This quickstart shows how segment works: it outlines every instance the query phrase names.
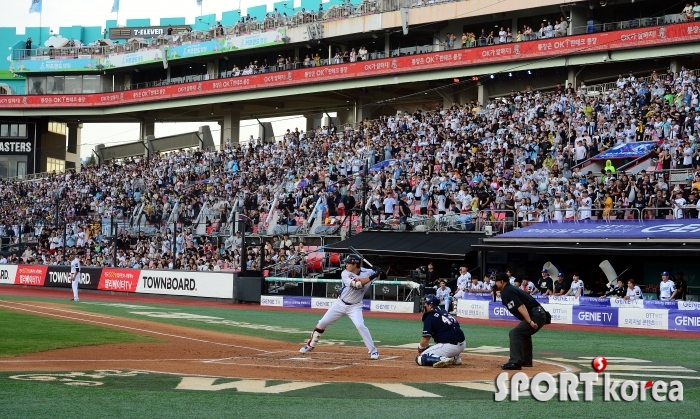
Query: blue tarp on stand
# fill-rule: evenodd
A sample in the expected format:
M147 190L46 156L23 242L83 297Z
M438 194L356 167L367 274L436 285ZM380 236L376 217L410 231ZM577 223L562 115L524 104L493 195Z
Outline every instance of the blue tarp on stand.
M628 143L616 146L593 157L592 160L622 159L643 157L650 153L656 143L652 141L647 141L645 142L640 142Z

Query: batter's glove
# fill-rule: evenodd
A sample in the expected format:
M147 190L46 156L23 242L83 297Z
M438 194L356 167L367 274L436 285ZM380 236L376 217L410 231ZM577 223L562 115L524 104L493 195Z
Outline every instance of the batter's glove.
M425 347L421 347L419 343L417 350L418 348L418 355L420 355L432 345L428 345Z

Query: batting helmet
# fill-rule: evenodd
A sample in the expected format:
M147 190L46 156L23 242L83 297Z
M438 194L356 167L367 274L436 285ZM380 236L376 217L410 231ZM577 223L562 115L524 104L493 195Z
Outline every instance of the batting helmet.
M360 258L357 255L351 254L347 256L344 261L345 264L351 263L359 265L361 262Z
M439 307L440 303L440 302L439 298L435 295L433 294L429 294L424 297L423 298L423 304L429 304L433 306L435 308Z

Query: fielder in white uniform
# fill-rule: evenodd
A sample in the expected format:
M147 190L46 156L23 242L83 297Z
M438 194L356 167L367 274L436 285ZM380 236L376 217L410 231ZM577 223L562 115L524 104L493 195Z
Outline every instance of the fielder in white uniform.
M583 282L580 278L578 272L573 272L573 279L569 290L566 295L574 296L575 297L579 297L583 296L584 286Z
M346 269L341 273L342 285L338 298L331 307L317 324L305 346L300 349L300 353L304 354L314 349L325 329L345 315L347 315L356 327L362 338L367 348L371 358L377 360L379 356L369 330L364 323L362 311L363 307L362 300L371 283L382 274L382 270L377 271L361 268L361 261L359 257L354 255L350 255L345 259Z
M460 269L460 275L457 279L457 290L454 295L454 306L456 307L458 299L463 298L464 294L467 292L468 286L471 281L471 275L468 271L467 265L462 265Z
M662 300L671 300L675 299L677 290L673 281L669 280L669 272L662 272L662 280L660 284L659 293L659 298Z
M70 268L71 279L73 294L73 298L71 301L79 302L78 288L80 277L81 263L78 255L76 254L74 259L75 260L71 261Z
M630 300L642 300L643 298L643 294L640 288L640 287L635 285L635 281L633 279L629 279L628 282L628 286L626 295L623 299Z
M450 303L452 298L450 294L451 294L451 289L446 286L446 281L440 281L440 286L436 290L435 294L440 301L440 305L444 305L445 311L449 311Z

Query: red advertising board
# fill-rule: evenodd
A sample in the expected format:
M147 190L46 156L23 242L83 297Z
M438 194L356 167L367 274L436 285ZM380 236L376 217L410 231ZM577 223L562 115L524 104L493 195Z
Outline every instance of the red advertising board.
M103 268L102 271L97 289L102 290L125 292L136 292L141 270L131 269Z
M0 108L50 108L115 106L137 103L259 89L290 86L420 71L544 58L567 55L585 54L593 52L665 45L696 41L700 40L700 21L678 24L563 37L423 54L303 69L228 78L103 94L7 96L0 96Z
M48 266L28 265L19 265L16 272L15 281L15 285L41 286L44 286L45 281L47 274Z

